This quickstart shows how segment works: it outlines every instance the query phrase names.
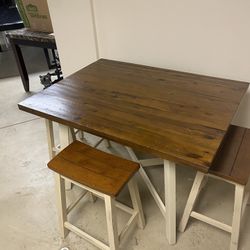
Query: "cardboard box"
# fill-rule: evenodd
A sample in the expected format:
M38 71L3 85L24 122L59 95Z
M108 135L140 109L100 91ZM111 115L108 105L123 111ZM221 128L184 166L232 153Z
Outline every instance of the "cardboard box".
M52 33L53 31L51 20L48 7L47 0L17 0L16 2L21 16L24 23L25 27L29 28L34 31L45 32Z

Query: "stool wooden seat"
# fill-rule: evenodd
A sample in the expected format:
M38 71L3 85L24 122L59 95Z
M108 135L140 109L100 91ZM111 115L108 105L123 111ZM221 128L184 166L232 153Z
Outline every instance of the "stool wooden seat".
M59 219L61 226L62 237L64 237L68 234L69 230L74 232L102 249L118 249L120 240L124 237L130 226L137 220L139 227L143 228L145 224L143 212L137 185L133 177L139 168L139 164L104 152L91 147L78 141L75 141L63 150L48 163L48 167L55 172L59 202ZM67 219L67 214L69 210L66 205L65 187L64 182L65 179L79 186L97 196L104 199L105 203L108 233L109 237L109 246L91 236L85 232L71 224ZM131 214L131 218L119 235L117 231L115 205L127 212ZM133 206L133 209L130 208L116 201L115 198L127 182ZM74 208L75 204L69 206Z
M139 164L104 152L93 148L89 146L78 141L74 141L70 146L66 148L53 159L48 163L48 167L52 170L60 174L81 184L111 196L117 196L123 187L129 180L139 169Z
M249 154L250 146L250 130L245 128L240 127L231 125L225 138L222 146L216 156L213 164L209 171L210 173L223 178L227 180L235 182L243 185L247 184L250 173L250 152Z
M222 145L218 151L211 167L209 170L209 174L205 174L201 172L197 172L184 212L178 229L182 232L185 230L188 220L190 216L226 231L231 233L231 237L230 250L234 250L238 249L238 243L240 228L240 221L245 209L249 197L248 182L250 174L250 129L243 128L238 126L231 125L223 141ZM196 212L193 209L195 203L199 193L204 184L204 178L208 176L228 182L235 186L235 196L233 217L231 226L218 221Z

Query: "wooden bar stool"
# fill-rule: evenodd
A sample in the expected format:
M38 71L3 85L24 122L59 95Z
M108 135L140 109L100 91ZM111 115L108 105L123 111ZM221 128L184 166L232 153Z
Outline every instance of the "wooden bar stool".
M208 174L197 172L182 218L179 225L179 231L184 232L190 216L214 226L227 232L231 233L230 250L234 250L238 249L238 242L240 230L240 222L248 201L249 194L248 181L250 173L250 130L245 128L231 125L226 136L225 137L223 143L216 156ZM228 225L196 212L193 209L195 203L198 195L204 183L204 178L207 176L231 183L235 186L235 190L234 209L232 221L232 225Z
M69 231L72 231L98 247L102 249L118 249L120 241L125 235L130 227L136 222L140 228L143 228L145 224L143 212L137 185L133 177L139 168L139 164L133 162L101 151L91 147L78 141L75 141L63 150L48 163L48 167L55 172L56 182L56 186L58 197L59 219L62 237L66 237ZM67 207L66 202L65 188L64 181L68 180L78 186L92 193L96 196L104 199L105 204L109 246L73 225L68 221L67 216L68 212L74 207L76 203L72 204ZM132 215L128 222L120 233L117 232L116 211L116 206ZM133 206L133 209L132 209L114 200L127 182ZM80 201L78 198L76 202Z

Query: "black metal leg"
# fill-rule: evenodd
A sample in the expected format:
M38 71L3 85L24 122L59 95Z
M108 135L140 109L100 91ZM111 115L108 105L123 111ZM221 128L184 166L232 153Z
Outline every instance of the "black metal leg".
M53 68L52 67L50 59L49 53L47 48L42 49L44 50L44 52L47 64L49 69Z
M54 49L51 49L52 54L53 58L52 62L51 61L51 57L50 59L48 48L44 48L44 52L47 63L49 69L55 69L56 67L54 62L53 61L55 61Z
M16 44L12 41L11 44L12 48L17 64L18 68L23 84L23 86L26 92L29 92L29 79L26 67L24 61L20 46Z

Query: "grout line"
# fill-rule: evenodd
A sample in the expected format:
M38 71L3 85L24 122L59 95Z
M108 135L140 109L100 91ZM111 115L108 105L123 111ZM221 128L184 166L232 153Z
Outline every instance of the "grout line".
M42 118L35 118L21 122L9 125L2 127L0 127L0 129L3 129L14 126L26 123L36 120L40 119Z

